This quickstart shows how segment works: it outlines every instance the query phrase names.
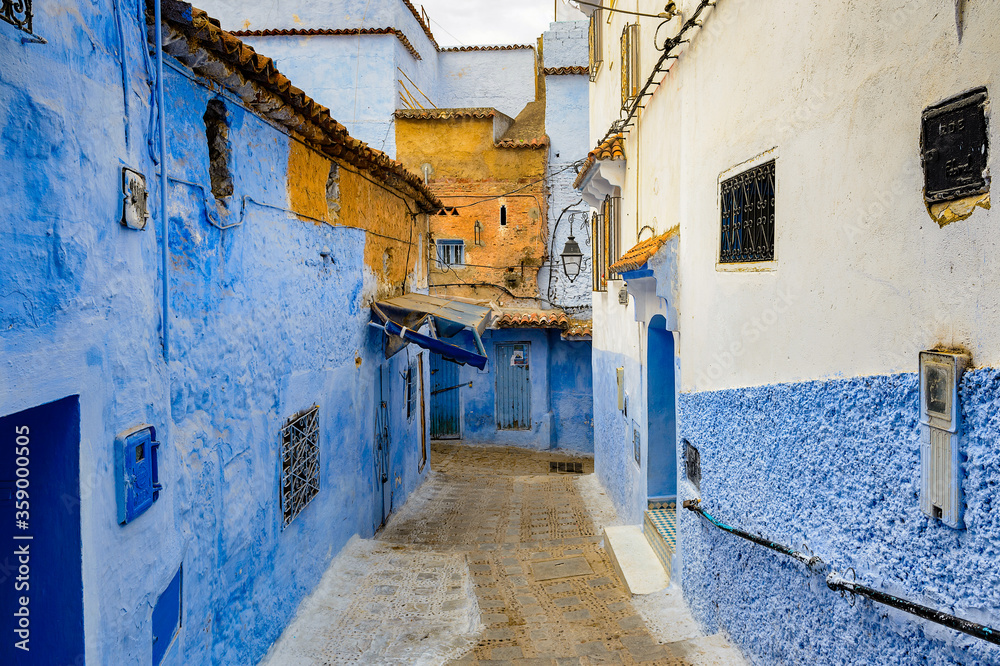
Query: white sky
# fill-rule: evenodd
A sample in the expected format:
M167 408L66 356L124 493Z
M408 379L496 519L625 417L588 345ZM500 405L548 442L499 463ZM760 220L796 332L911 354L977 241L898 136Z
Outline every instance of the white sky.
M555 0L411 0L418 9L423 5L431 19L431 29L441 47L465 45L503 44L525 44L534 45L537 39L555 17Z

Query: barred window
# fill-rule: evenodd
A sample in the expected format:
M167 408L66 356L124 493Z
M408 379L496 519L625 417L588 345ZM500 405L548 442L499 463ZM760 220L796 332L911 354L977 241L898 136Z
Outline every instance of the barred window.
M592 215L593 234L592 239L594 292L603 292L607 290L607 280L612 278L609 269L621 256L621 219L620 215L621 203L620 197L606 196L600 212Z
M594 12L590 17L589 36L589 66L590 80L595 81L603 61L603 9L598 8Z
M720 263L737 263L774 261L775 211L775 161L772 160L721 182L721 236Z
M283 527L287 527L319 491L320 478L318 405L291 417L281 431L282 440L281 477L281 504L283 516Z
M32 33L32 4L31 0L0 0L0 19L9 23L19 29L30 34Z
M461 267L464 263L464 240L436 240L437 256L438 269L445 269L451 267Z
M627 24L622 33L621 40L622 106L630 105L638 97L640 88L640 61L639 38L639 23Z
M410 420L417 411L416 405L418 373L416 361L411 361L406 372L406 391L407 419Z

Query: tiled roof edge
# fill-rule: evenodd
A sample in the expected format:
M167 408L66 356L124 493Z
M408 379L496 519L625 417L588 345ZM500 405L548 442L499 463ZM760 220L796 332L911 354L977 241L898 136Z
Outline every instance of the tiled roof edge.
M564 67L543 68L543 75L589 75L589 68L585 66L566 66Z
M550 144L550 139L546 136L527 141L523 140L505 139L498 141L494 144L496 148L513 149L542 149L547 148Z
M498 113L494 108L486 107L472 107L468 108L418 109L399 109L394 114L396 118L430 120L448 120L458 118L468 118L485 119L495 117Z
M396 28L387 27L385 28L356 28L334 29L325 28L313 29L300 29L296 28L288 29L240 30L229 33L239 37L299 36L344 36L367 35L394 35L413 57L417 60L422 60L421 55L402 31Z
M409 9L431 43L432 43L436 50L440 51L441 49L433 35L428 25L426 25L419 13L412 3L408 0L402 0L403 4Z
M521 50L528 49L534 50L535 47L531 45L486 45L482 46L472 46L450 47L440 49L441 52L460 52L483 51Z
M349 164L368 173L378 182L414 199L420 209L426 212L440 209L444 204L424 185L422 177L408 170L399 162L350 135L345 127L332 118L328 109L313 100L278 71L271 59L259 54L232 34L225 31L203 11L181 0L161 0L165 52L199 75L214 81L229 90L256 113L300 135L313 148L329 157ZM158 26L152 25L152 11L147 11L149 39L153 37ZM147 9L151 8L151 0L147 0ZM210 59L205 59L204 54L212 54Z

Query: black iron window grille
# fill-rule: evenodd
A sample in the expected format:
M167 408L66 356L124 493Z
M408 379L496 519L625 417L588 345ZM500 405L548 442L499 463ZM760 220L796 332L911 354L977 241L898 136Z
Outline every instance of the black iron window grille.
M600 68L603 63L603 9L596 9L590 18L589 33L589 72L591 82L595 81L599 73Z
M621 38L622 106L629 106L638 96L641 85L640 78L639 23L625 25Z
M464 263L464 240L438 240L436 243L438 268L443 270L455 266L461 267Z
M411 361L406 372L406 386L407 408L407 417L409 421L416 412L416 407L417 389L416 385L418 374L416 361Z
M283 517L283 527L287 527L319 491L320 478L318 405L290 418L281 430L282 442L281 475L281 501Z
M9 23L22 31L32 34L32 11L31 0L0 0L0 19Z
M721 240L720 263L764 262L774 260L775 209L775 161L771 160L722 182L721 187Z
M592 218L593 232L593 242L594 292L607 292L607 281L614 278L609 269L621 257L621 236L620 197L612 197L608 195L605 199L600 213L594 213Z

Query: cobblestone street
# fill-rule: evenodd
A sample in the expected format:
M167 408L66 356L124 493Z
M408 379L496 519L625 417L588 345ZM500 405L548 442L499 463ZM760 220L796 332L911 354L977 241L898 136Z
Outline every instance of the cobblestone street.
M375 663L394 664L740 664L740 656L719 637L702 637L686 612L664 612L663 602L680 604L679 595L660 598L661 607L650 609L650 616L673 619L657 637L648 627L637 607L654 602L644 598L634 605L601 545L600 526L615 521L609 502L601 496L593 474L593 459L507 449L438 444L434 446L432 462L435 473L373 541L355 540L335 562L317 591L308 599L269 656L271 664ZM583 474L549 472L552 461L582 463Z

